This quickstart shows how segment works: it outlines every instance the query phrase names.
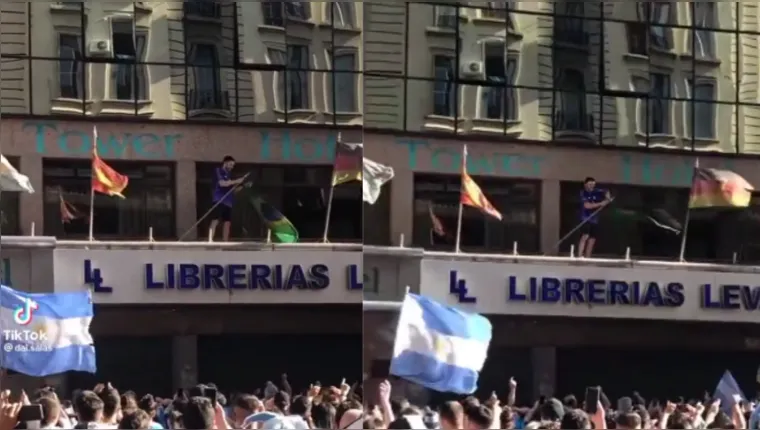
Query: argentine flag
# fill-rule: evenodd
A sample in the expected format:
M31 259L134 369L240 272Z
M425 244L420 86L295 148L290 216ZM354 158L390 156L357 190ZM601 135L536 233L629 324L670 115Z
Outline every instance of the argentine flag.
M396 333L393 355L390 368L390 373L433 390L463 394L472 394L477 388L478 377L486 359L488 347L492 336L492 327L490 321L481 315L466 313L418 295L407 294L403 303Z
M88 292L36 294L17 291L5 286L0 286L0 366L28 375L40 377L73 370L95 373L96 369L95 351L89 329L93 314L93 306Z

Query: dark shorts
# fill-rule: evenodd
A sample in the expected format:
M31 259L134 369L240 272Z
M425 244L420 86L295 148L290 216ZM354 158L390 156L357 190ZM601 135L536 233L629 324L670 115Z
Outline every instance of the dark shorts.
M596 238L597 236L598 225L596 223L586 222L581 228L581 235L586 235L590 238Z
M211 214L211 219L218 220L223 222L227 222L231 221L232 211L232 207L222 204L218 204L213 210Z

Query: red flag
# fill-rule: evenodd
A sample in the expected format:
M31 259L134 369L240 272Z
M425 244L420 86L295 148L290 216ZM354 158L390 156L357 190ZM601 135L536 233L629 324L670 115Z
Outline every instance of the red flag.
M471 178L467 172L466 167L467 151L465 146L463 154L462 177L462 184L460 200L462 204L477 208L483 212L496 218L502 221L502 216L500 212L493 207L475 181Z
M442 222L435 214L431 203L429 203L429 213L431 220L433 233L442 238L446 234L444 226Z
M128 177L117 172L102 160L97 154L96 145L93 146L92 171L92 190L101 193L111 196L116 196L124 198L122 193L128 184Z

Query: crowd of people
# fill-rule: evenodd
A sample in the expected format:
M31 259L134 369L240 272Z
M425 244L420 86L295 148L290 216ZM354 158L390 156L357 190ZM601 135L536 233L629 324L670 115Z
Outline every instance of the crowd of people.
M344 429L363 428L363 409L360 383L350 387L344 382L337 386L323 387L317 382L301 392L294 394L285 376L278 385L268 382L264 388L248 393L230 393L228 398L213 384L201 384L186 390L180 390L169 399L147 394L140 396L130 390L122 393L109 384L100 384L93 389L73 392L70 400L65 400L51 387L44 387L29 396L25 393L0 392L0 430L41 428L47 429L283 429L340 428Z
M688 429L707 428L726 429L759 428L760 412L752 412L753 405L744 401L735 401L728 408L718 399L656 401L647 401L637 393L619 399L614 407L602 392L596 407L591 408L571 394L561 399L540 397L532 406L520 407L515 404L517 383L512 379L503 402L496 393L482 401L472 396L456 401L448 401L434 408L429 405L414 405L405 399L392 396L392 384L386 380L377 384L377 391L372 397L375 404L363 403L363 384L323 387L317 382L295 395L284 374L279 385L268 382L264 388L250 393L230 393L228 398L213 384L198 385L187 390L179 390L172 398L162 398L147 394L140 397L131 390L121 393L109 384L100 384L93 389L73 392L71 401L61 399L53 387L43 387L29 397L25 392L14 396L8 391L0 392L0 430L23 428L60 429L373 429L666 429Z

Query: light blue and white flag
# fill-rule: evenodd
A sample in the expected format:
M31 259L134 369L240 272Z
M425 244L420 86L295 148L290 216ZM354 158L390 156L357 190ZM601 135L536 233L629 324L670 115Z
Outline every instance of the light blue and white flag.
M721 409L730 414L731 408L738 402L746 401L746 398L738 384L730 371L726 370L719 381L714 394L713 398L721 400Z
M478 375L484 364L492 335L492 327L489 319L477 314L469 314L418 295L407 294L403 303L399 318L390 370L392 374L436 391L464 394L471 394L477 389Z
M0 367L10 369L28 375L41 377L73 370L96 373L96 355L89 329L93 314L93 307L89 292L36 294L17 291L7 286L0 286Z

